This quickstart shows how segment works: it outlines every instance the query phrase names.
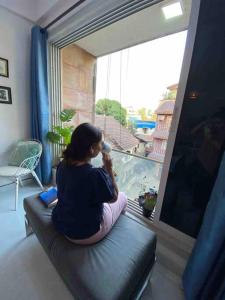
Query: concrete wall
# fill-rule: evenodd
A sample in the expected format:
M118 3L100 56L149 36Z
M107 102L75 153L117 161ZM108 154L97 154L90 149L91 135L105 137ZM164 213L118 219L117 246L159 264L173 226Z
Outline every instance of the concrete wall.
M87 52L80 48L74 45L70 45L62 50L61 56L62 58L62 96L63 108L72 108L76 110L76 114L74 120L74 124L75 126L81 123L86 122L92 122L95 104L95 94L93 81L94 77L94 73L96 58Z
M17 140L29 138L30 134L30 104L29 106L30 98L30 92L29 88L30 82L30 31L33 24L9 12L5 8L0 8L0 56L9 60L9 78L0 77L0 85L3 86L11 87L12 91L12 104L10 105L0 103L0 126L1 130L0 153L0 165L4 164L8 155L8 151L10 148Z

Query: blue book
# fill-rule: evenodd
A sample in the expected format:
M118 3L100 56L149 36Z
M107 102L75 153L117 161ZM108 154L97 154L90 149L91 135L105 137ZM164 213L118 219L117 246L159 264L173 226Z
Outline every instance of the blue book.
M54 206L57 202L58 201L57 196L57 189L54 187L49 188L47 191L45 191L39 194L39 197L41 201L45 206L49 208L50 207Z

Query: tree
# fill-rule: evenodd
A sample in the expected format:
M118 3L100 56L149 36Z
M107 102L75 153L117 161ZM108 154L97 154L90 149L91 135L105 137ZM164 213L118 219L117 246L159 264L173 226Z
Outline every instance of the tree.
M141 116L141 119L144 121L148 119L147 116L146 112L146 108L143 107L143 108L138 109L138 114L142 115Z
M128 120L127 125L128 130L134 135L136 132L136 126L135 122L134 122L130 120Z
M119 102L115 100L105 99L99 99L96 104L96 114L110 116L112 116L124 126L126 125L126 117L127 113L125 108L123 108Z
M152 113L152 111L153 110L149 109L147 111L147 116L151 117Z
M163 94L163 100L175 100L176 99L177 91L178 90L174 90L172 91L168 91Z

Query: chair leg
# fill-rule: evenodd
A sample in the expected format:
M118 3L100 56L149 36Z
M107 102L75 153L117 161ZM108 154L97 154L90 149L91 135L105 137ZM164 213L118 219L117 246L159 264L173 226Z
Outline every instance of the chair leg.
M15 183L16 187L15 194L15 212L17 210L18 200L19 186L19 178L16 178Z
M19 183L21 187L23 187L23 183L21 178L19 178Z
M44 189L44 188L38 177L35 172L36 171L32 171L32 174L33 176L36 180L38 184L41 188L43 191Z

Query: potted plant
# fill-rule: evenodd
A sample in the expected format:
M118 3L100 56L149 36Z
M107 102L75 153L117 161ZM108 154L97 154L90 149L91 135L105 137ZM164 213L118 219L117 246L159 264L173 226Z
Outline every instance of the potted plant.
M61 122L61 125L55 126L54 125L53 130L48 132L47 134L47 138L49 142L60 145L63 151L68 144L70 143L72 134L75 126L71 126L70 123L76 112L72 109L65 109L60 113L59 118ZM56 167L53 167L52 171L53 175L53 183L55 186L55 181ZM57 162L56 165L61 158L61 157L59 157Z
M156 204L157 198L157 192L155 188L150 188L148 192L143 192L143 193L139 195L138 200L139 204L142 209L143 215L144 216L148 218L150 217L153 211Z
M60 113L59 118L62 124L62 125L57 126L53 126L53 131L49 131L47 134L47 139L51 142L55 144L57 144L63 147L64 149L70 142L72 133L74 129L74 127L69 124L74 116L76 112L72 109L65 109Z

